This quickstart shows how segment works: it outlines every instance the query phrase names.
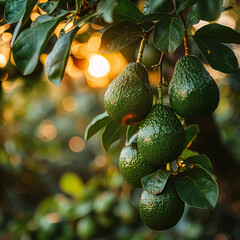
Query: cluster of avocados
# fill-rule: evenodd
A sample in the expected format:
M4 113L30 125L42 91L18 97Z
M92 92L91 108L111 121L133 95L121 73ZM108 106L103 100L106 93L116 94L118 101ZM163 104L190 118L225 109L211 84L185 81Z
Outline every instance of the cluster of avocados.
M183 152L185 139L184 129L179 119L176 114L184 118L194 118L203 116L212 113L217 107L219 100L219 90L215 82L207 71L199 58L195 56L188 55L180 58L176 64L172 80L169 86L169 100L170 106L159 104L153 105L153 93L149 82L147 69L142 63L136 62L131 62L125 68L110 84L105 94L104 101L106 111L113 120L123 125L140 124L138 132L121 151L119 161L119 169L123 177L127 182L136 187L142 187L141 182L141 178L158 170L165 167L167 163L174 161ZM164 230L173 227L180 219L184 210L184 203L177 193L173 180L174 176L172 174L168 179L166 186L160 194L155 195L144 190L140 198L139 207L140 215L143 222L150 228L156 230Z

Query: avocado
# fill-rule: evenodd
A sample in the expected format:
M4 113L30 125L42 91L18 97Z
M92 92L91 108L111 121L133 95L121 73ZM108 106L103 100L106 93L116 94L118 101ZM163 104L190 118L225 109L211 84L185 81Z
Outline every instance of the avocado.
M187 55L180 58L177 62L174 71L173 77L171 82L169 86L169 101L171 106L176 113L180 116L184 118L190 118L201 117L205 115L210 114L217 108L219 101L219 90L217 85L206 69L201 61L198 57L194 56Z
M185 136L184 129L181 123L171 108L169 106L158 104L153 106L151 110L141 125L138 133L137 140L137 144L139 151L144 159L158 165L163 165L174 160L182 153L184 146Z
M132 62L127 65L123 70L110 84L105 92L104 101L105 108L109 116L115 121L121 124L126 125L135 124L140 122L147 114L151 108L153 100L153 94L152 89L149 82L147 69L142 63Z

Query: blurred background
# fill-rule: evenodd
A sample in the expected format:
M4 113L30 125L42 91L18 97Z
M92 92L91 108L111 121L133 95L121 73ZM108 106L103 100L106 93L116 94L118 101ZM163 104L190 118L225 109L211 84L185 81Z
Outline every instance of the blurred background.
M220 201L215 209L200 210L187 207L183 217L176 227L164 232L152 231L143 225L139 218L138 209L138 200L142 189L134 189L124 181L118 171L118 158L125 139L115 143L107 154L103 151L100 142L100 133L93 137L88 142L84 142L84 132L89 122L98 114L104 112L103 97L107 86L129 62L136 60L139 42L135 42L121 51L105 55L98 53L103 27L95 24L86 25L80 29L73 43L65 75L60 88L49 82L44 74L44 65L46 58L65 23L61 23L57 28L38 64L37 69L30 75L23 77L15 66L10 49L13 28L9 25L0 26L0 77L1 83L0 135L0 240L30 240L34 239L45 240L99 239L140 240L148 239L165 240L193 240L208 239L221 240L240 240L240 208L239 185L234 188L229 187L234 181L221 181L216 171L216 176L220 182ZM235 75L227 75L214 70L206 64L207 69L218 84L221 92L220 104L214 115L216 133L229 154L219 168L239 181L239 177L232 168L240 166L240 72ZM148 67L151 85L156 88L159 77L158 72L152 70L151 66L157 64L161 53L154 47L150 36L149 42L144 51L143 63ZM225 5L230 5L234 8L223 13L217 22L240 31L239 19L240 5L239 1L225 1ZM164 65L164 75L166 82L170 81L176 60L183 55L183 47L181 46L174 54L165 58ZM30 23L43 13L35 6ZM231 45L238 59L240 62L240 46ZM196 45L191 44L192 54L199 55ZM225 189L232 192L234 202L228 199ZM168 103L167 88L164 88L165 95L164 102ZM196 27L196 29L207 23L201 21ZM221 153L220 145L213 151ZM144 1L139 1L140 9ZM213 165L218 166L213 158ZM208 122L210 129L212 123ZM71 23L67 27L71 28ZM233 160L235 165L231 165Z

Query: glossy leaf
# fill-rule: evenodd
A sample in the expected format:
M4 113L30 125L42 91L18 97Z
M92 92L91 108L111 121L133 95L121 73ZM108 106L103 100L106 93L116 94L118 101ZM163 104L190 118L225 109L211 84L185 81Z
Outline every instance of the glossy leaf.
M96 16L100 13L96 12L91 12L93 13L86 14L85 16L78 19L74 22L74 26L78 26L82 24L82 23L87 21L94 17L95 16Z
M191 165L197 165L203 168L209 172L211 173L213 170L213 168L209 159L206 155L202 154L201 155L193 156L189 157L183 162Z
M145 15L141 18L140 19L138 22L140 23L143 22L148 22L157 21L163 17L166 16L170 17L170 15L165 13L155 12L156 13L152 13Z
M223 0L198 0L199 11L200 19L207 21L212 21L216 20L221 13L223 9Z
M134 41L140 38L141 34L143 33L141 27L134 23L130 22L122 22L108 28L103 34L102 36L100 49L99 49L101 52L108 53L120 50L121 49L129 44Z
M60 87L62 78L63 78L65 71L66 66L68 61L69 55L70 50L72 42L76 34L79 29L79 27L77 27L60 37L55 44L51 52L47 57L45 64L45 71L48 78L52 83Z
M128 126L126 135L126 139L127 141L131 139L130 138L138 132L139 128L140 125L138 124L134 124L129 126Z
M55 10L58 5L59 1L48 1L50 2L46 2L37 4L40 9L41 9L48 14L50 14Z
M192 156L195 156L200 155L198 153L187 149L185 149L182 153L179 158L182 159L186 159Z
M238 62L236 57L233 51L228 47L220 43L210 39L204 36L200 36L198 35L193 37L196 44L203 55L211 66L213 68L224 73L236 73L238 69Z
M195 167L193 169L189 169L177 175L175 179L175 183L177 190L178 193L184 202L193 207L200 208L214 208L216 204L218 196L218 187L216 182L210 174L205 170L201 168Z
M102 141L101 141L103 149L106 151L108 151L108 150L113 143L121 138L122 135L125 134L127 127L117 123L113 121L110 121L106 127L102 135Z
M186 127L185 130L185 141L184 148L188 148L191 144L193 140L194 141L196 138L199 132L199 126L197 124L193 124L191 125Z
M189 12L188 12L186 24L190 26L197 24L200 20L198 5L196 3Z
M216 41L224 43L233 43L240 44L240 33L237 32L231 28L226 26L221 25L216 23L211 23L213 24L208 24L204 26L196 31L195 36L204 36Z
M137 8L135 4L128 0L121 0L116 7L113 12L113 17L114 21L118 20L125 21L137 22L143 15L141 11Z
M141 181L142 183L143 189L147 191L148 193L156 195L162 192L166 184L168 179L171 174L172 173L164 169L159 169L159 170L153 173L146 176L142 177Z
M193 5L197 3L198 0L176 0L176 10L177 8L176 12L178 13Z
M170 54L174 52L181 43L183 39L184 30L184 26L182 21L178 18L175 17L163 16L155 26L154 31L154 33L153 42L156 48L163 52L167 54Z
M25 75L30 74L35 68L37 64L40 55L43 51L46 45L48 40L58 24L62 20L66 14L66 11L59 16L54 19L41 23L36 25L31 28L27 29L21 33L15 42L12 49L14 59L17 66L21 72Z
M37 2L37 0L27 0L26 3L26 4L23 16L21 18L17 24L14 30L13 35L11 41L11 47L19 34L22 28L29 18L30 14L31 14L32 10L36 4Z
M107 112L104 112L104 113L97 115L90 123L85 131L85 141L87 141L94 135L104 127L111 121L112 121L108 115Z
M172 4L169 4L169 0L157 0L159 1L153 0L146 0L144 5L143 14L147 14L157 12L163 12L170 13L172 6Z
M24 14L26 3L27 0L8 0L6 5L5 8L4 12L5 18L7 22L7 23L11 24L16 22L19 21L23 14Z

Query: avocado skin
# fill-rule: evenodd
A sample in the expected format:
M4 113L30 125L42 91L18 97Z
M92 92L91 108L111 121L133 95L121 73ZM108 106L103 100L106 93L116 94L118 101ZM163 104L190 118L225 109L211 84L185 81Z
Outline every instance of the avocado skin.
M120 154L119 161L119 168L120 172L125 180L133 186L141 188L142 186L141 182L141 178L158 170L159 166L144 160L141 155L137 148L137 143L130 145L123 148Z
M184 118L190 118L201 117L205 115L210 114L217 108L219 101L219 90L217 85L204 66L199 58L195 56L189 56L189 55L181 58L177 61L174 72L172 80L169 86L169 101L171 106L176 113L180 116Z
M151 110L141 125L138 133L137 140L137 144L139 151L144 159L158 165L163 165L176 159L182 152L184 147L185 135L184 129L182 125L171 108L165 105L158 104L153 106Z
M143 222L150 228L154 230L164 230L169 229L176 225L181 218L183 214L185 206L184 202L179 196L175 187L174 180L172 176L170 176L167 182L165 187L161 193L157 195L154 195L144 190L140 198L139 207L140 216Z
M105 108L110 117L115 121L124 125L128 125L137 123L141 121L147 114L151 108L153 100L153 94L152 89L149 82L147 69L142 63L132 62L127 65L123 70L109 85L104 97L104 102Z

